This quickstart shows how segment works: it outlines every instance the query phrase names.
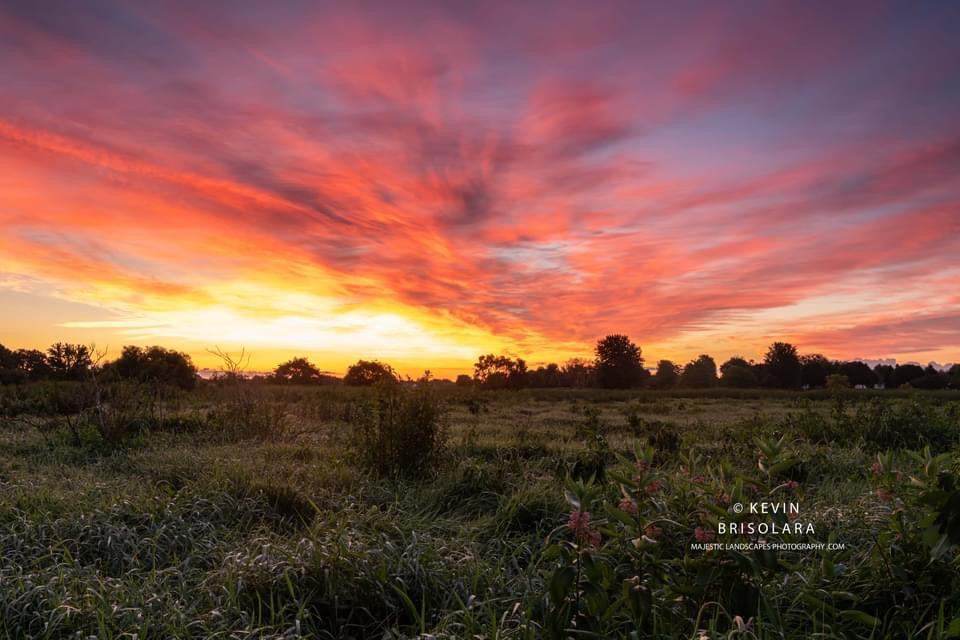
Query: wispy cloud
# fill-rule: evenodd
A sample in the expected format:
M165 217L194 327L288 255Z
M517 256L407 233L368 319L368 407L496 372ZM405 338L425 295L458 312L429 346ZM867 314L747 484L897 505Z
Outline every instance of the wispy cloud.
M650 350L681 359L701 351L749 351L778 332L837 355L949 358L960 348L943 286L960 254L960 96L952 79L960 54L954 37L960 12L948 6L908 9L773 5L749 13L723 6L656 8L610 3L586 13L580 5L285 5L132 5L104 2L40 10L30 3L9 3L0 10L0 55L5 61L0 93L0 281L105 308L104 322L51 319L67 331L103 330L133 340L210 344L227 339L282 351L299 346L322 355L384 352L402 363L428 354L454 369L469 363L474 351L505 349L543 359L587 353L594 338L610 331L628 332ZM921 310L899 294L906 288L927 301ZM816 308L817 330L790 325L810 321L807 309ZM847 291L857 303L835 302Z

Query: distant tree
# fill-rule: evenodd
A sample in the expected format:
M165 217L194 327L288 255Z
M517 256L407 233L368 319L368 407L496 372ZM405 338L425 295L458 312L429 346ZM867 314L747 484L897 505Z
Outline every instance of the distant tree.
M539 367L537 369L528 372L528 386L535 388L554 388L563 386L562 373L559 366L555 363L551 363L547 365Z
M604 388L628 388L639 386L644 377L643 361L641 348L633 343L626 335L614 334L606 337L598 341L595 351L595 366L598 385Z
M469 387L473 386L473 378L470 376L465 374L461 374L457 376L455 384L459 387Z
M660 360L657 365L657 368L651 382L653 387L657 389L670 389L676 386L680 377L680 367L669 360Z
M833 373L828 375L827 374L825 385L827 389L844 389L850 387L850 381L846 374L838 373Z
M740 357L732 357L720 366L721 377L720 384L725 387L744 388L750 388L758 386L758 379L752 363Z
M519 358L515 359L501 355L487 354L480 357L474 366L475 372L474 377L478 384L490 389L501 389L505 388L518 389L526 386L527 368L525 361Z
M304 357L298 357L292 359L277 366L273 373L273 377L276 382L283 384L305 384L320 383L322 375L319 369L311 363Z
M586 360L578 358L574 358L566 362L561 370L561 387L579 388L592 387L595 383L596 373L592 363Z
M948 371L949 380L948 382L948 386L953 389L960 389L960 364L954 364Z
M820 388L826 386L827 376L836 372L836 365L821 354L806 354L800 357L801 367L801 376L800 374L801 386L808 388Z
M681 375L680 382L681 386L688 388L709 388L717 385L717 368L714 359L707 354L703 354L686 365Z
M27 382L27 375L19 366L19 360L17 353L0 344L0 384L17 384Z
M944 389L948 387L950 382L950 376L945 372L941 371L929 364L924 370L924 375L918 377L911 380L909 384L913 387L919 389L933 390L938 389Z
M877 364L873 370L877 378L879 383L885 387L894 386L894 367L887 364Z
M89 371L93 365L90 350L87 346L79 344L58 343L53 344L47 351L46 363L50 370L53 377L62 380L78 380L83 378Z
M844 362L840 365L838 373L846 376L850 384L855 387L860 386L871 388L878 383L878 379L875 373L866 363L859 361Z
M800 387L801 383L802 366L795 345L783 342L775 342L769 348L764 359L764 371L769 377L769 385L780 388L795 389Z
M108 379L112 376L128 380L161 383L186 389L194 389L197 379L197 370L188 354L158 346L143 347L128 345L123 347L120 357L103 366L103 375Z
M5 369L14 369L18 368L19 362L15 352L0 344L0 368Z
M34 349L17 349L16 354L19 369L26 373L28 380L33 381L46 380L52 378L52 371L47 361L46 355L41 351Z
M898 364L895 368L893 374L893 387L899 387L911 383L912 381L925 375L923 367L915 364L906 364L902 365Z
M344 384L352 386L369 386L383 382L394 382L398 381L398 377L394 369L390 365L374 360L370 361L360 360L358 362L349 367L343 379Z

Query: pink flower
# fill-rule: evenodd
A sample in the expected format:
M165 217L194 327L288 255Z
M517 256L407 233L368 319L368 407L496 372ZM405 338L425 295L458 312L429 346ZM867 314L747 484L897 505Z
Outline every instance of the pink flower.
M785 488L789 490L793 490L799 487L799 482L798 482L794 480L788 480L785 484Z
M652 495L656 493L660 490L661 486L661 482L658 480L654 480L645 487L645 490L648 495Z
M598 546L601 540L600 533L590 527L590 516L589 512L581 511L572 511L568 522L568 526L580 541L585 541L594 546Z
M703 543L712 541L715 537L715 533L709 530L699 527L695 528L695 537L697 541Z
M620 500L619 505L620 510L632 515L636 515L638 512L638 508L635 502L629 498L625 497Z
M655 525L648 525L644 530L644 535L652 540L656 540L662 533L662 528Z
M588 530L589 529L590 513L578 510L571 512L568 523L568 527L578 535Z
M876 475L880 475L883 471L883 465L879 462L874 462L870 468L872 474Z

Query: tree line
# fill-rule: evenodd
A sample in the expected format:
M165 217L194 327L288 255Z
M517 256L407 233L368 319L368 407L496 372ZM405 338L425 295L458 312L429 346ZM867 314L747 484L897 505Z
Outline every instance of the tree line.
M562 366L554 363L530 369L523 359L489 354L480 357L474 367L474 376L460 375L457 380L457 385L499 389L558 387L594 387L615 389L642 388L658 389L723 387L742 388L809 389L831 387L896 388L907 386L920 389L960 388L960 365L953 365L949 371L939 371L931 365L924 367L914 364L879 364L873 367L861 361L830 360L821 354L800 354L794 345L784 342L773 342L759 363L735 355L718 366L710 355L702 354L683 365L665 359L659 360L652 372L646 368L641 348L623 334L613 334L598 341L593 361L575 359Z
M593 359L572 359L561 365L553 363L530 369L524 359L490 353L480 356L474 366L474 375L461 374L455 381L434 382L487 389L558 388L564 387L621 389L640 388L659 389L727 387L738 388L814 389L827 387L960 389L960 365L954 365L948 372L913 364L868 366L865 362L832 360L820 354L800 354L794 345L784 342L773 342L759 363L735 355L718 366L712 357L704 353L683 365L662 359L651 372L645 365L642 349L623 334L612 334L597 341ZM85 345L57 342L45 351L30 349L11 350L0 344L0 384L20 384L39 381L81 381L92 375L144 382L157 382L190 390L196 386L199 374L188 354L158 346L125 346L116 360L101 362L104 357ZM278 365L270 375L253 376L254 380L277 384L311 385L336 384L363 386L402 381L393 366L376 360L360 360L349 367L342 378L321 371L305 357L297 357Z

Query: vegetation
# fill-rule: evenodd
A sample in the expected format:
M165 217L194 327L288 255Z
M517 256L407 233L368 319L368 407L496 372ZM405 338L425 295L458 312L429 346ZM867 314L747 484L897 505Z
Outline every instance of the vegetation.
M599 341L596 360L528 368L522 359L491 354L480 357L473 378L401 380L388 364L361 360L339 381L303 358L290 359L265 378L245 374L246 356L218 352L223 370L211 380L200 380L188 356L158 347L127 347L111 362L88 346L58 344L44 351L0 349L0 618L0 638L118 637L539 638L960 638L960 417L959 366L948 370L836 362L776 342L760 364L735 356L719 366L705 353L682 368L662 359L652 377L644 372L640 348L623 335ZM750 503L797 504L800 513L777 512L761 517L735 509ZM759 520L774 531L730 530Z
M736 638L943 638L960 632L960 482L960 393L948 391L859 391L852 388L805 392L728 388L662 390L552 389L488 392L469 386L385 382L371 386L268 384L244 379L232 358L224 375L190 389L109 378L8 385L0 393L0 638L83 637L565 638L569 637ZM752 541L752 536L719 534L719 522L742 522L732 504L763 501L800 503L800 518L816 531L765 535L769 542L843 544L809 550L706 550L692 545ZM777 513L768 521L784 527L791 517Z

